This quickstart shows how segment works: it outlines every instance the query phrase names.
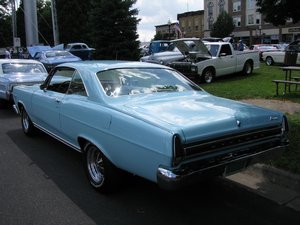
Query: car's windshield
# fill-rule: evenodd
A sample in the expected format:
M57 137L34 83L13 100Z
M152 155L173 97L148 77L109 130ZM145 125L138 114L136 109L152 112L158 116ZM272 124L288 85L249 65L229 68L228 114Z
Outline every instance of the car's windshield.
M196 85L186 79L177 72L173 70L168 69L154 68L127 68L125 69L116 69L98 72L97 76L106 94L106 95L115 97L125 95L145 94L149 94L159 92L178 92L191 91L193 90L198 91L202 91L202 89Z
M219 45L211 44L206 44L207 49L208 49L212 56L216 57L219 49Z
M6 64L2 64L2 69L4 74L21 73L26 74L32 73L46 73L46 72L43 66L39 64L35 63L4 63Z
M179 49L172 43L171 43L166 50L167 51L179 52Z

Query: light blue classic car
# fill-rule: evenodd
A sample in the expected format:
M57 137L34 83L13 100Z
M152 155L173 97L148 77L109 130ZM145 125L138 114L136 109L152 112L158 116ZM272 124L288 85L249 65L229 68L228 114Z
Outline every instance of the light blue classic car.
M217 97L208 93L173 69L162 65L137 62L107 61L83 61L79 62L61 64L53 69L44 83L40 86L21 86L14 89L15 110L21 115L22 127L25 135L33 135L37 128L43 131L76 150L83 153L85 160L85 166L88 178L92 186L102 192L108 192L114 189L121 180L122 170L132 173L157 183L160 187L168 189L178 188L198 180L203 177L227 175L243 168L254 162L258 156L266 156L281 151L288 143L287 136L288 128L287 119L282 113Z
M20 59L0 59L0 101L7 102L12 101L12 96L11 94L14 87L18 85L28 85L41 84L46 78L48 74L43 64L39 62L34 60Z

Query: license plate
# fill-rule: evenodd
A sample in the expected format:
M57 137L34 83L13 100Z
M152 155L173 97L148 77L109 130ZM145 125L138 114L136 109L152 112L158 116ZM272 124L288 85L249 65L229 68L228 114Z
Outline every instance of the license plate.
M240 161L233 162L227 165L225 168L223 176L228 176L243 170L245 167L246 169L247 161L245 160L238 160Z

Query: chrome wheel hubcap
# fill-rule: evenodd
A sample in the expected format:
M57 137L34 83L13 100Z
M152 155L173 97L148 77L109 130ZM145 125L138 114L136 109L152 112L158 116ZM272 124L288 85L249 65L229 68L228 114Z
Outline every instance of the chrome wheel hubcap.
M104 173L103 158L100 152L97 148L93 146L93 147L90 148L87 153L87 164L88 172L91 178L97 185L101 186L104 181Z

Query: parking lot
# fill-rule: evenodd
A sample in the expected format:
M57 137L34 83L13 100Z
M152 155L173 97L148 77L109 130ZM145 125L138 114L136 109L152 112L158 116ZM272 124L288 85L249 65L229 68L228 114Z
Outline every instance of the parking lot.
M20 118L10 109L0 109L0 122L1 126L0 135L0 168L1 172L0 179L0 224L99 224L128 224L132 225L149 224L231 224L299 224L300 220L298 212L276 204L230 182L222 179L204 183L176 192L168 192L161 190L154 184L138 177L129 176L122 188L118 192L108 195L103 195L96 192L90 187L82 168L81 155L46 135L40 133L33 138L29 138L23 134L21 129Z

